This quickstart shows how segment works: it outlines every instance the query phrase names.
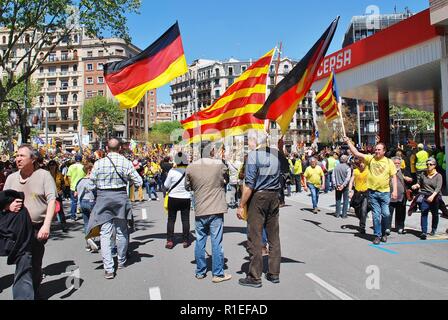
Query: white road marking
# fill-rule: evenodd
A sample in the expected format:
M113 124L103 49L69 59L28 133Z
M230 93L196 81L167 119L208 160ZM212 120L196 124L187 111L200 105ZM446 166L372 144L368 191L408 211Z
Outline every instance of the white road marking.
M158 287L151 287L153 288L149 288L149 292L150 300L162 300L161 295L160 288Z
M146 208L142 208L142 218L143 220L147 220L148 216L147 218L147 212Z
M306 276L317 283L323 287L342 300L354 300L354 299L337 289L326 282L315 275L311 273L307 273Z

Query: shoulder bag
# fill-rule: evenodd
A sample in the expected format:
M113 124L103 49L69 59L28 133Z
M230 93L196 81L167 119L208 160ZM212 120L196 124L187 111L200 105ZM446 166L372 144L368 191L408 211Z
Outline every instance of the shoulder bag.
M186 174L186 172L184 172L182 176L167 192L164 199L164 207L166 214L168 211L168 202L169 194L173 189L177 187L184 178Z

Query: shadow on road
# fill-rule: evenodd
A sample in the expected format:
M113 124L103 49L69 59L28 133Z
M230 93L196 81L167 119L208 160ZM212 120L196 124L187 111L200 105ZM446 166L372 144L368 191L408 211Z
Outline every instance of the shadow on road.
M344 234L351 234L356 235L356 233L351 232L333 231L327 229L321 226L322 223L316 221L304 219L302 219L303 221L308 222L327 232L331 233Z
M60 275L67 272L69 266L76 266L75 262L71 260L72 261L64 261L46 266L43 270L44 275L49 276L55 276Z
M8 288L12 286L14 281L14 274L10 274L5 276L4 276L0 278L0 292L1 292Z

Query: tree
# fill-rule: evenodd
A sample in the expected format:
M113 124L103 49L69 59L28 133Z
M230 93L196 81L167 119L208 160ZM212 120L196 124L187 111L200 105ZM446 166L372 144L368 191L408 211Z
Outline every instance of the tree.
M114 101L110 100L103 96L97 96L85 102L81 112L81 117L83 125L89 130L93 131L98 136L101 142L105 138L107 139L114 130L115 126L123 123L124 117L124 111L120 110L118 103Z
M326 123L324 117L319 118L317 122L319 131L319 143L335 143L341 139L343 135L343 132L340 120L340 117L330 123ZM347 136L354 137L358 129L356 116L351 113L348 108L343 106L342 111L345 128Z
M397 122L398 125L405 124L412 136L414 141L416 140L416 136L420 133L424 133L434 127L434 114L430 112L424 111L403 106L391 106L390 111L390 118Z
M171 141L171 135L175 130L182 129L182 125L177 121L172 121L174 122L165 122L157 123L153 125L147 139L150 143L162 144L166 144L180 142L178 141Z
M9 94L16 86L29 80L32 74L38 69L48 56L57 46L66 41L70 46L72 39L71 34L82 27L88 36L103 39L105 33L122 38L129 42L130 38L126 24L128 13L137 13L140 6L140 0L10 0L2 0L0 4L0 26L9 29L6 49L0 56L0 70L6 73L6 79L0 79L0 109ZM18 66L23 66L23 74L18 77L14 77ZM16 57L16 48L22 48L23 54Z
M41 87L39 83L35 81L31 80L27 86L25 82L20 83L11 90L9 92L4 102L4 107L0 109L0 134L10 136L14 134L14 129L11 125L9 119L9 114L13 109L16 113L19 120L17 124L20 125L20 129L22 137L26 136L26 115L23 108L25 101L25 91L27 92L26 99L31 106L34 106L38 104L38 98L40 94Z

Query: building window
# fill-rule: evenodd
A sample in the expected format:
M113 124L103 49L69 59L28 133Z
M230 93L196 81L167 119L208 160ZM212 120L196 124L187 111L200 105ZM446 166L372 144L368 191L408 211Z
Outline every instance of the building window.
M115 52L116 55L122 56L124 54L124 50L122 49L116 49Z
M73 66L73 71L76 72L77 72L78 68L78 65L76 64L74 65Z
M86 82L88 84L93 84L93 78L91 77L87 77Z
M78 36L76 33L74 36L74 43L78 43Z
M101 63L98 63L97 66L97 70L101 70L99 71L103 70L103 65L105 64Z
M92 98L93 96L92 90L91 92L90 90L86 92L86 98Z
M93 51L88 51L87 53L87 57L93 57Z
M51 95L49 97L49 105L55 105L56 97L57 96Z
M220 96L220 90L215 90L215 99L218 99Z
M98 95L100 96L104 96L104 91L102 90L98 90Z
M73 112L73 120L77 121L78 119L77 113L77 109L74 109Z
M98 52L98 56L100 57L104 56L104 51L103 50L99 50Z
M98 84L103 84L104 82L104 77L100 76L102 77L98 77Z
M43 74L41 73L44 73L44 68L42 67L40 67L39 72L39 73Z
M48 87L55 87L56 85L56 80L48 80Z
M243 66L241 68L243 74L247 69L247 66Z
M153 96L154 95L154 91L150 91L150 95Z
M61 105L67 105L68 101L68 95L64 94L65 95L61 95Z
M77 79L73 79L73 86L75 87L79 86L78 85Z
M93 71L93 64L89 63L88 65L87 63L87 71Z
M233 76L233 67L229 67L228 70L229 76Z
M73 101L76 102L77 102L78 98L77 94L73 94Z
M2 39L2 43L5 44L6 44L6 36L3 36Z

